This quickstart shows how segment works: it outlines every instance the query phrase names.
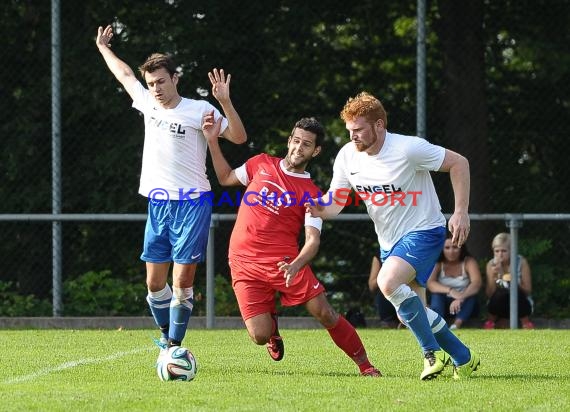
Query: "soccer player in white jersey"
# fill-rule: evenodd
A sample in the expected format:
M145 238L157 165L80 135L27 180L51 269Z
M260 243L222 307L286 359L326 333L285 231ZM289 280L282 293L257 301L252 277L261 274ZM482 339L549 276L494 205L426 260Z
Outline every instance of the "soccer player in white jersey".
M439 146L431 144L422 138L395 134L387 131L387 116L381 101L364 91L347 101L341 113L351 140L339 152L334 163L332 180L326 196L308 203L307 208L313 216L327 218L339 214L346 198L338 195L351 187L363 198L379 239L382 265L378 278L379 288L396 309L399 317L415 336L424 353L424 369L419 377L423 380L437 378L451 358L454 365L454 378L469 377L480 364L479 356L468 348L452 333L439 315L425 306L425 285L444 244L446 236L446 222L429 171L449 172L455 198L455 210L448 223L453 243L460 246L465 242L469 232L468 206L470 185L469 164L463 156Z
M200 200L209 194L211 187L206 174L207 143L201 129L203 118L207 113L214 113L215 119L221 119L221 136L237 144L245 143L247 137L242 122L232 103L229 95L230 75L225 76L224 71L215 69L208 74L212 85L212 94L220 104L226 117L207 101L184 98L178 94L177 87L179 77L174 62L168 55L157 53L151 55L139 69L147 87L140 83L131 68L111 51L110 42L113 36L112 26L98 28L96 44L108 67L133 100L133 107L144 114L145 134L139 193L149 199L143 250L141 257L146 263L147 301L156 323L161 331L161 339L156 341L163 350L170 346L180 346L185 335L193 306L193 285L197 263L204 262L211 218L211 202ZM172 263L172 290L168 283L168 275Z

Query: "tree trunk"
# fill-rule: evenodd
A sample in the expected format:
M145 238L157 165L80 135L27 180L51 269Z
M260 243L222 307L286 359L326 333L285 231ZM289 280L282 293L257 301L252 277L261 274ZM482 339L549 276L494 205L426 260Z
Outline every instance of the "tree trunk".
M484 58L485 44L483 34L483 0L456 1L452 0L442 0L438 2L440 18L436 25L443 55L443 73L444 79L441 98L444 124L444 137L446 147L463 155L469 160L471 177L470 213L483 213L489 211L490 158L488 144L488 111L485 92L485 62ZM492 233L491 225L484 222L472 221L471 235L468 244L473 255L478 259L489 255L490 244Z

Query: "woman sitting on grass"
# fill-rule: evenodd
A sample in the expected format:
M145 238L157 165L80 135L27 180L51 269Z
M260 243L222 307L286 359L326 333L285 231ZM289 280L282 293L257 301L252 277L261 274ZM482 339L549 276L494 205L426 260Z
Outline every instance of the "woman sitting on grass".
M488 318L484 325L484 329L494 329L498 320L503 319L508 319L510 316L510 285L512 277L511 275L512 271L510 259L510 235L507 233L500 233L492 240L492 248L494 256L487 264L486 269L487 277L486 290L486 294L489 299L487 304ZM531 272L528 262L523 256L518 255L516 267L518 282L518 316L523 329L534 329L534 325L529 318L533 310L533 302L531 296L532 289Z
M473 314L477 306L479 293L482 283L482 276L476 260L470 256L465 245L459 247L452 244L449 233L441 254L427 282L428 289L431 293L430 307L443 318L454 316L450 329L459 329Z

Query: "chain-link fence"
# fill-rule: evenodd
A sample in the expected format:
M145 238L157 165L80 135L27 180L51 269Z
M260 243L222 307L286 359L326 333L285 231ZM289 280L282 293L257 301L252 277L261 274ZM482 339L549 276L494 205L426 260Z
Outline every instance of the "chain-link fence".
M125 92L109 72L94 43L97 26L113 23L116 33L112 49L134 69L153 51L173 52L180 67L179 91L183 96L206 99L216 104L209 91L208 70L221 66L232 74L232 99L246 126L250 142L243 146L226 145L222 147L233 167L262 151L283 156L288 133L298 117L317 116L328 129L323 152L308 168L320 187L327 188L335 154L347 138L338 114L346 99L365 89L382 99L389 113L388 130L406 134L416 134L417 2L362 1L355 5L340 1L308 2L274 0L256 3L209 1L206 6L186 1L122 1L98 0L49 2L10 0L2 9L0 29L3 35L2 130L0 214L52 213L54 158L61 154L61 212L68 214L145 214L146 200L137 193L143 142L143 122ZM450 0L426 2L425 112L427 116L426 138L469 157L472 176L471 213L568 213L570 175L567 168L570 100L569 1L484 2L455 2ZM144 264L139 260L144 226L143 221L67 221L61 223L62 315L145 315ZM3 264L0 270L0 316L47 315L53 313L52 266L52 222L0 221ZM314 266L336 308L342 311L353 305L373 309L366 282L371 256L378 248L370 221L328 221ZM570 315L567 299L570 281L566 268L570 249L569 222L528 221L519 231L520 249L532 265L537 315L554 317ZM221 222L215 229L216 314L238 314L228 276L226 254L231 222ZM503 221L474 221L468 246L482 265L491 255L490 242L495 233L508 230ZM433 174L445 214L452 212L453 200L448 175ZM53 4L60 4L60 48L54 45L50 20ZM205 265L199 268L196 290L205 296ZM61 129L53 130L53 109L61 109ZM57 103L52 102L54 77L61 82ZM54 52L59 54L59 71L52 74ZM235 213L235 209L225 204L214 213ZM220 191L210 164L208 167L215 193ZM204 300L196 304L196 313L205 313ZM350 207L344 213L364 213L363 208ZM55 134L60 144L51 146Z

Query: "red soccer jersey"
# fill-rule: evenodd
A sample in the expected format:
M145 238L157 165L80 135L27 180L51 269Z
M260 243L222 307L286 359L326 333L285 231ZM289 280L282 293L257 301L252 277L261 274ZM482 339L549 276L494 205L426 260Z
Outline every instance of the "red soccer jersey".
M245 165L249 182L242 198L234 228L231 236L229 248L229 257L235 257L260 262L270 262L282 259L287 256L292 259L298 255L298 249L299 235L305 223L305 209L304 205L309 199L321 196L322 192L312 181L309 173L300 174L287 171L282 164L282 159L265 154L261 154L248 160Z

